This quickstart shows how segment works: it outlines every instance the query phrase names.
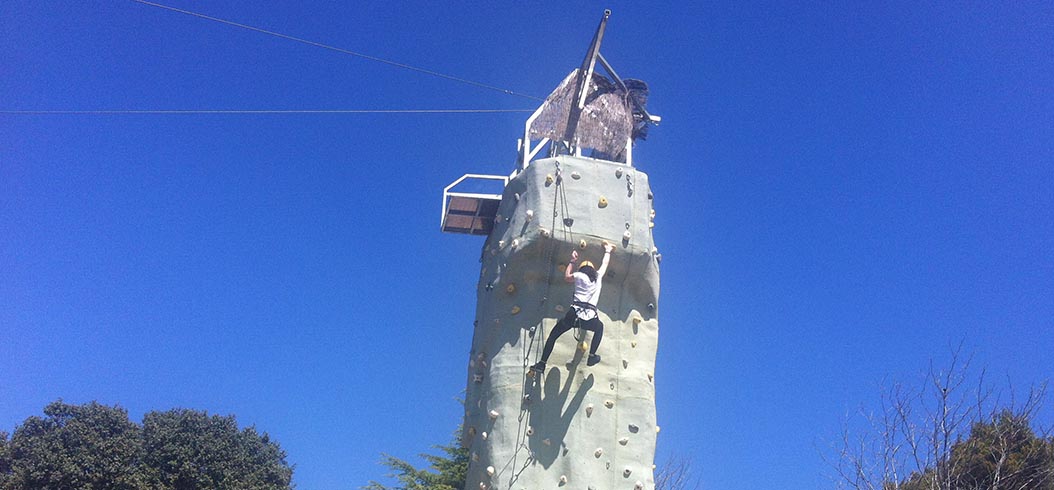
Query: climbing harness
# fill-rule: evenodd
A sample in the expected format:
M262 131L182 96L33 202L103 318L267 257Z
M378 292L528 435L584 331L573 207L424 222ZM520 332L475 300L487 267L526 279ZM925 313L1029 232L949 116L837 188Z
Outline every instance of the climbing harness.
M584 331L581 325L582 319L578 316L576 310L575 319L573 324L574 332L574 337L578 343L584 341ZM593 310L594 315L598 315L598 311L595 305L587 302L579 301L572 301L572 307L577 307L586 310Z

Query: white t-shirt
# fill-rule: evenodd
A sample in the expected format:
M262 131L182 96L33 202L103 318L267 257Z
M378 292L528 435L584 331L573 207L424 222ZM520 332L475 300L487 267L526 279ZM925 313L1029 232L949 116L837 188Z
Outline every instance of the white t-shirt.
M600 295L602 284L602 277L598 276L596 282L591 282L585 273L576 271L572 275L574 279L574 300L580 302L588 303L596 306ZM596 317L596 313L593 309L580 307L572 305L575 309L578 317L583 320L589 320Z

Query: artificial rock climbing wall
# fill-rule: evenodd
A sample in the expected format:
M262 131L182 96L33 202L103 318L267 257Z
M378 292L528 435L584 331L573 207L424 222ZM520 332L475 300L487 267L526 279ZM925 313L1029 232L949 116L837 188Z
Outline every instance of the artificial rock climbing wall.
M646 175L625 164L587 158L564 156L533 161L511 180L504 191L495 227L483 247L474 335L469 360L463 442L470 449L471 459L465 489L581 490L654 489L653 462L658 427L656 423L654 377L658 330L659 259L652 240L653 200ZM597 308L605 326L599 364L588 367L582 344L592 339L588 331L580 343L570 331L559 338L544 375L528 376L529 366L539 361L546 336L569 307L573 289L562 277L572 249L600 267L604 240L615 245Z

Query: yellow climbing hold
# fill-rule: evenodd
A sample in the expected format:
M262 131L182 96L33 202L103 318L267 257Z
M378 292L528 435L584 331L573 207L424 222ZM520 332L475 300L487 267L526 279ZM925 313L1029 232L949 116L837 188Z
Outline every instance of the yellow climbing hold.
M553 175L549 174L547 174L545 178L545 184L546 186L550 185L554 182L554 178Z
M581 352L586 352L589 348L589 343L585 341L582 341L579 345L579 350L583 351Z
M580 240L579 244L579 248L584 249L586 249L588 245L586 241L586 240L582 239L584 240Z
M598 203L598 207L602 208L606 208L608 204L606 197L601 196Z
M519 306L513 306L510 312L511 312L512 315L514 315L518 314L521 310Z
M511 294L515 293L516 289L515 283L511 283L506 286L505 290L507 294Z

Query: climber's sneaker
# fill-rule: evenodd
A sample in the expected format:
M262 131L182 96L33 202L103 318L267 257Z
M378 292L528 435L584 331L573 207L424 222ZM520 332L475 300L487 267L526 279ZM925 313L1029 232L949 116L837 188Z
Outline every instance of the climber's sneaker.
M587 362L587 366L592 366L599 363L601 360L601 356L596 354L592 354L588 356Z
M544 362L539 362L530 367L530 371L533 373L539 373L539 374L544 372L546 367L546 363Z

